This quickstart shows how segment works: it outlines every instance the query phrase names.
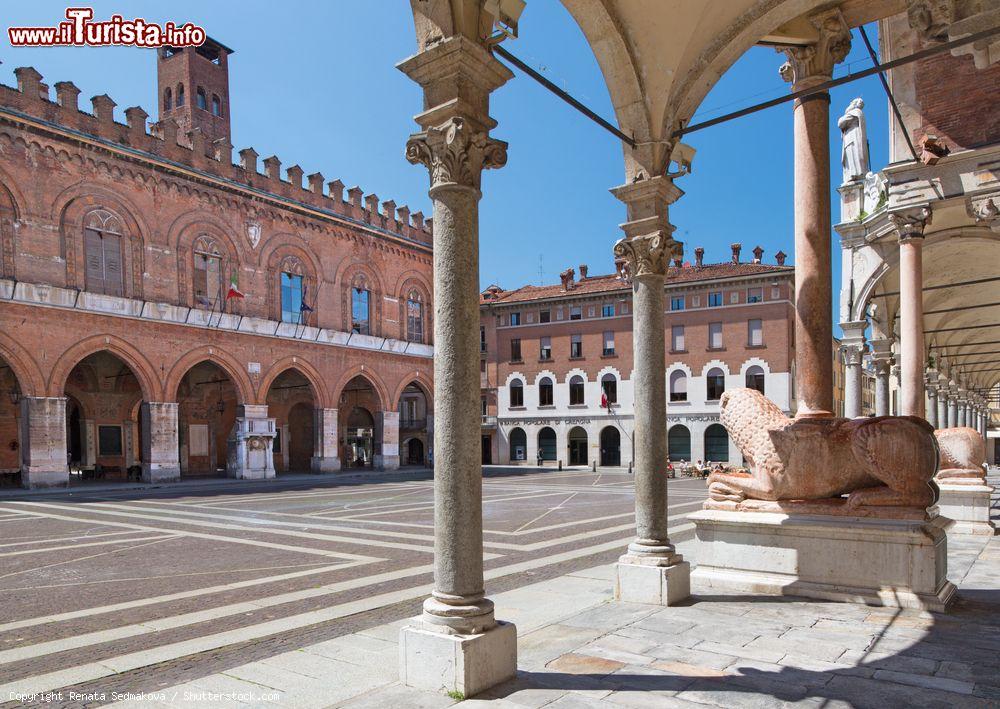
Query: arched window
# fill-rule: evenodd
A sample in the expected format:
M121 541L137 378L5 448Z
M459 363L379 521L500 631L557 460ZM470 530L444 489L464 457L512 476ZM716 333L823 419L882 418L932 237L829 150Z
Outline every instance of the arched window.
M351 290L351 326L352 332L365 335L371 334L370 315L370 291L365 277L362 273L356 278Z
M719 368L712 368L708 373L706 377L707 395L707 399L711 401L715 401L720 399L725 390L725 373Z
M211 111L213 115L218 116L222 115L220 98L216 95L213 94L212 98L211 107Z
M717 423L709 426L705 431L704 438L706 462L728 462L729 458L729 441L728 434L722 425Z
M524 407L523 390L523 382L519 379L515 379L510 382L509 389L510 407Z
M423 312L422 298L415 289L408 294L406 301L406 336L408 341L420 343L424 343Z
M202 235L195 242L193 249L193 282L194 300L196 307L212 309L221 308L222 288L222 259L220 250L214 240L206 235Z
M169 87L167 87L164 92L163 104L165 112L171 110L172 106L172 89Z
M668 457L670 461L682 461L689 462L691 459L691 439L690 430L684 425L677 424L669 428L668 433Z
M104 210L95 210L86 215L84 222L85 285L88 292L119 296L123 295L122 239L124 232L119 218Z
M620 466L621 462L620 447L621 443L619 430L613 426L608 426L601 430L599 439L600 447L600 460L599 464L602 466Z
M747 369L745 379L747 388L755 389L764 395L765 392L765 373L761 366L754 365Z
M584 387L584 380L582 376L578 375L574 375L570 380L569 385L570 405L583 405L585 402Z
M606 373L601 379L602 393L608 405L617 403L617 380L614 374L610 373Z
M542 461L555 461L557 457L556 433L551 427L543 427L538 434L538 443L539 459Z
M687 401L687 377L685 372L681 370L676 370L670 374L669 383L669 400L672 402L680 402Z
M520 428L515 428L511 430L509 437L510 451L510 458L511 462L526 460L526 434L524 430Z
M298 324L302 323L304 314L313 310L306 302L307 296L304 285L304 269L301 261L297 257L289 256L284 259L281 264L281 321Z
M551 378L547 377L543 377L539 382L538 386L539 392L539 406L553 406L553 382Z
M176 96L176 106L179 107L183 106L185 103L185 93L184 86L181 82L177 85Z
M203 88L199 87L198 86L196 94L197 108L203 110L207 110L207 99L206 94Z

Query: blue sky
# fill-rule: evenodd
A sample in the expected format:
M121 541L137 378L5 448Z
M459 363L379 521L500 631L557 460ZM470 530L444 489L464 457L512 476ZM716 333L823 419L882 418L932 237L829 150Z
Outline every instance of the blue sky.
M394 66L416 49L406 0L263 2L97 2L92 3L98 20L115 13L155 21L195 22L236 52L230 62L233 141L237 149L252 145L263 157L276 153L286 166L299 163L307 174L316 171L429 214L426 171L404 161L403 149L422 101L418 88ZM625 209L607 190L624 180L620 142L529 79L519 75L495 94L491 113L500 123L493 135L510 142L508 166L484 176L481 212L481 281L509 288L540 280L556 283L560 270L586 262L594 275L612 271L611 246L619 237ZM779 249L793 256L792 108L787 104L691 135L685 140L698 149L693 174L677 182L687 194L670 210L689 259L695 246L706 247L706 261L728 260L730 242L743 242L745 256L759 243L771 262ZM0 39L0 82L14 85L13 68L32 64L48 83L69 79L81 87L81 107L89 107L89 96L107 93L117 102L120 121L125 107L139 104L156 117L155 54L150 50L119 48L10 48L5 31ZM518 39L505 46L601 115L614 120L601 73L578 27L557 0L529 0ZM772 49L754 48L741 58L704 100L696 121L785 94L789 89L777 74L782 60ZM831 119L832 184L840 183L840 139L835 120L856 95L865 99L873 166L880 169L887 161L887 102L875 76L832 90ZM64 17L65 2L37 1L5 5L3 25L53 25ZM854 71L871 65L857 35L846 64ZM839 287L839 248L833 235L835 289ZM834 221L839 213L834 191ZM877 43L874 25L868 35Z

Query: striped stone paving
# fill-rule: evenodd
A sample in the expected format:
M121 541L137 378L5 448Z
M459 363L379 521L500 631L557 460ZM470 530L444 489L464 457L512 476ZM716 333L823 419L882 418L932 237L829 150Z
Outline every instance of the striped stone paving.
M214 487L76 491L72 494L12 496L0 504L0 701L52 691L47 705L98 706L113 692L147 692L191 681L407 617L430 590L433 555L432 488L429 476L398 475L372 479L303 479ZM632 536L633 480L625 471L497 471L484 479L484 552L489 591L502 592L614 560ZM705 495L702 481L676 480L670 486L673 534L678 541L691 537L693 528L683 517L699 507Z

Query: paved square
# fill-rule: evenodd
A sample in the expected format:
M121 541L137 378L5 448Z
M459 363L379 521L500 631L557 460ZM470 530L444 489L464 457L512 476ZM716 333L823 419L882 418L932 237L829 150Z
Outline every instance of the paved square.
M149 691L186 682L413 615L431 587L433 555L432 484L428 475L392 475L368 480L296 477L269 482L112 491L79 489L70 493L18 496L0 502L0 602L5 611L0 621L0 701L19 694L70 688L81 691ZM615 560L633 535L633 479L624 472L493 470L483 482L487 591L497 593ZM693 528L683 517L698 508L705 496L702 480L677 480L670 483L672 536L678 542L692 537Z

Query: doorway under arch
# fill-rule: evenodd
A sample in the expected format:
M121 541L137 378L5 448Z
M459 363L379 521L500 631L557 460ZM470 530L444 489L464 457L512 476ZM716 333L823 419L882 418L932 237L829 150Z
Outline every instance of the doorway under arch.
M568 455L569 465L588 465L588 438L586 430L581 427L577 426L569 430L568 439Z
M600 432L600 465L606 467L617 467L621 465L621 455L620 450L621 440L620 433L616 427L612 426L607 426Z
M406 449L407 452L406 465L425 465L425 457L423 441L418 438L412 438L407 442Z
M374 468L377 455L382 456L381 442L376 434L376 415L382 411L382 402L373 384L364 375L358 375L349 381L341 393L339 401L340 418L339 425L342 464L344 468Z
M1 356L0 358L0 486L18 484L18 474L21 466L20 443L20 409L21 387L15 372Z
M727 431L721 424L715 423L707 427L704 436L706 462L729 462L729 439Z
M181 477L199 477L225 475L228 455L228 439L236 419L238 400L236 387L227 372L216 363L206 360L191 367L182 378L178 387L178 419L181 472Z
M538 444L539 458L542 462L553 461L557 461L557 439L555 431L550 427L544 427L539 431L538 438Z
M273 443L273 460L276 473L296 472L301 473L311 471L311 460L314 454L314 423L316 403L315 395L310 381L296 368L289 368L280 373L269 386L266 398L268 416L274 418L276 434Z
M671 461L680 461L691 462L691 437L690 430L685 426L681 424L671 426L668 432L668 459Z

